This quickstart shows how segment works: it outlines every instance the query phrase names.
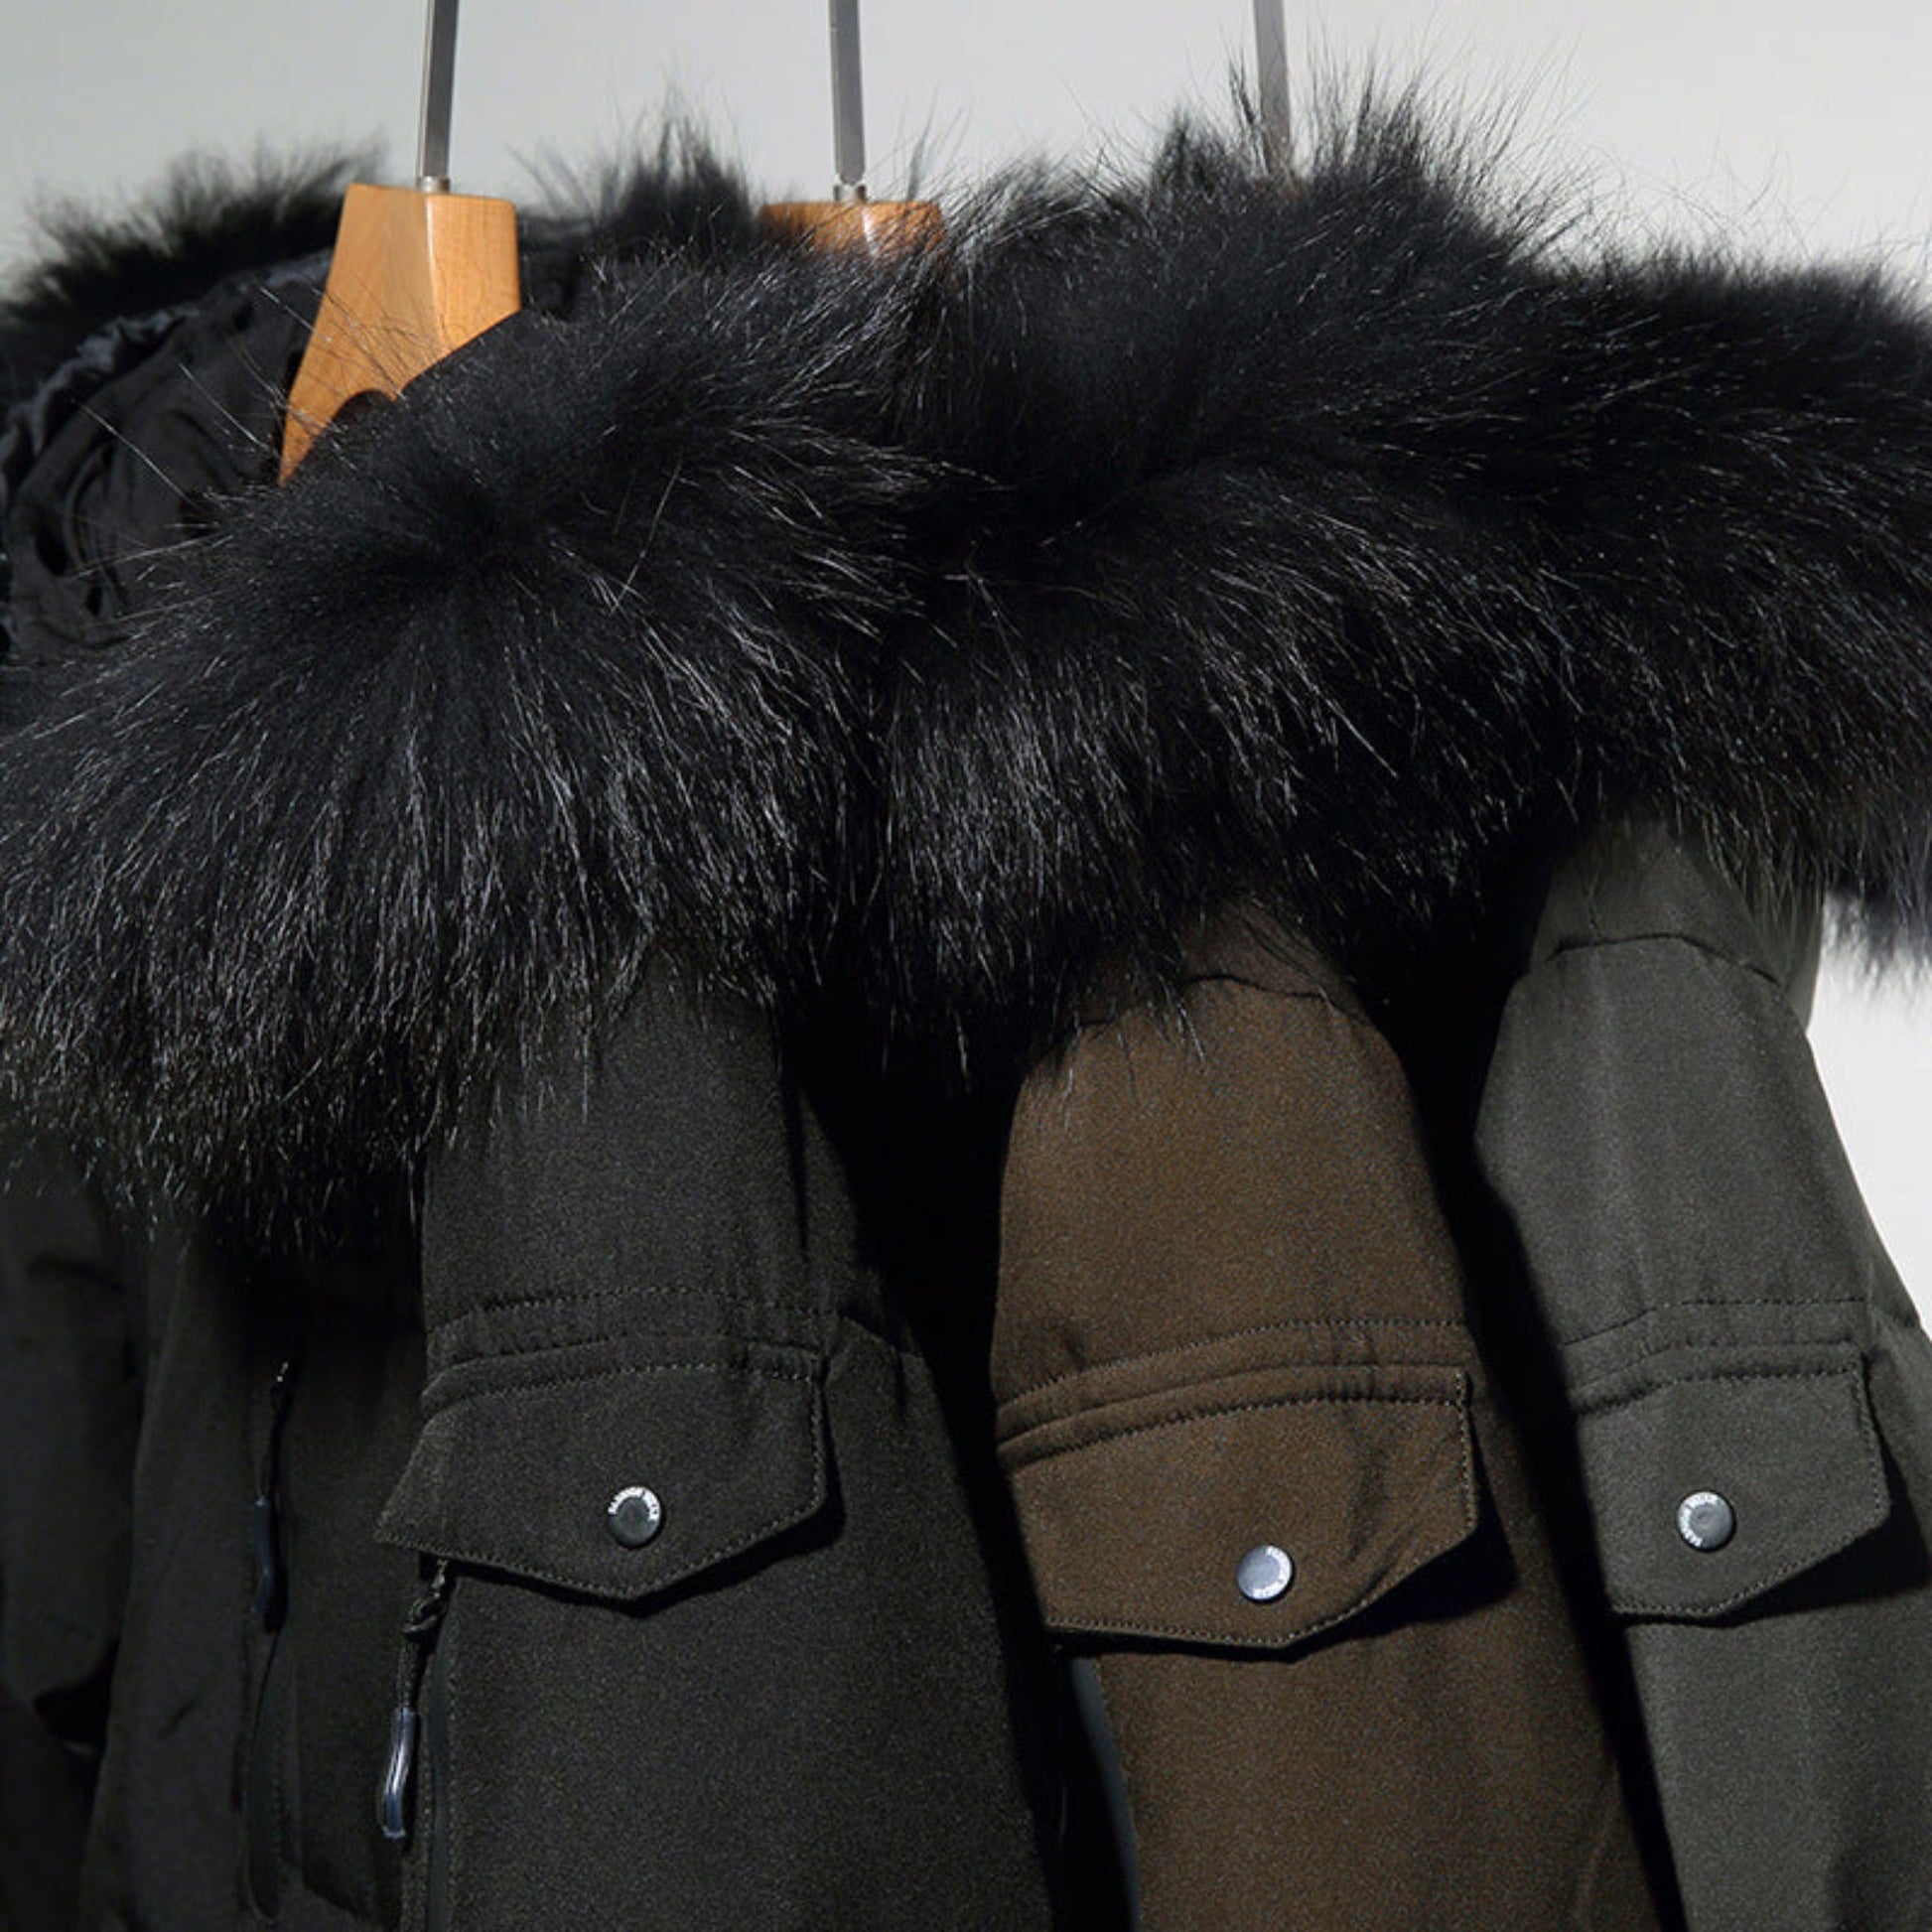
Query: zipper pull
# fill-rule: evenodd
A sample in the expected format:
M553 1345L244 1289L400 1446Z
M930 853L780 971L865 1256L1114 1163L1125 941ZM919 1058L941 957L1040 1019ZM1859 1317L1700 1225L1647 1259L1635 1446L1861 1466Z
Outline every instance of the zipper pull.
M418 1705L427 1660L447 1608L452 1581L448 1562L439 1560L425 1588L411 1605L403 1626L389 1751L378 1798L378 1822L384 1839L404 1843L408 1836L408 1799L413 1776L420 1724Z
M254 1614L264 1629L272 1631L280 1624L285 1603L276 1510L272 1495L262 1492L253 1499L250 1511L250 1532L255 1571Z
M286 1577L280 1550L280 1536L276 1496L280 1441L290 1401L291 1386L296 1364L293 1354L282 1362L269 1387L270 1423L261 1465L258 1490L250 1509L250 1537L255 1570L254 1615L265 1630L278 1629L286 1609Z

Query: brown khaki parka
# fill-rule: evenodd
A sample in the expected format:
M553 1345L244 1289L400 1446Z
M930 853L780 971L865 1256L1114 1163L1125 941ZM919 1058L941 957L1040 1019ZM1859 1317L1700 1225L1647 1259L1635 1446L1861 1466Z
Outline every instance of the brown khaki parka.
M1657 1924L1619 1783L1513 1429L1470 1332L1468 1291L1439 1205L1406 1082L1392 1052L1332 971L1271 921L1231 913L1199 948L1172 1009L1102 1009L1027 1083L1007 1156L993 1372L1000 1448L1048 1630L1096 1679L1100 1717L1117 1750L1145 1925L1186 1931L1242 1925L1642 1928Z

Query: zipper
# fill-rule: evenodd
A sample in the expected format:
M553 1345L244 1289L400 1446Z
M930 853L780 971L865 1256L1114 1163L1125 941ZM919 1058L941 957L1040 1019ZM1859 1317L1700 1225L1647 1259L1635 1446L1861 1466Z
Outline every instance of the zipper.
M438 1560L424 1588L410 1606L402 1628L389 1749L377 1800L378 1823L384 1839L405 1846L411 1837L411 1803L424 1731L424 1684L448 1602L453 1581L447 1560Z
M427 1835L426 1932L450 1932L453 1922L449 1891L449 1871L452 1817L451 1726L449 1720L449 1653L447 1644L438 1643L430 1658L424 1708L425 1749L429 1787L424 1801L429 1811Z
M281 1546L278 1485L281 1443L291 1397L296 1358L291 1354L279 1365L268 1390L270 1420L261 1461L257 1491L250 1508L250 1536L255 1574L254 1615L263 1629L272 1633L279 1630L287 1609L287 1572Z
M281 1361L268 1387L269 1421L248 1524L254 1576L253 1613L268 1639L248 1748L244 1816L248 1884L253 1904L263 1917L273 1920L280 1905L280 1835L279 1762L283 1738L286 1692L285 1624L290 1581L282 1535L279 1489L281 1451L298 1358L293 1351Z

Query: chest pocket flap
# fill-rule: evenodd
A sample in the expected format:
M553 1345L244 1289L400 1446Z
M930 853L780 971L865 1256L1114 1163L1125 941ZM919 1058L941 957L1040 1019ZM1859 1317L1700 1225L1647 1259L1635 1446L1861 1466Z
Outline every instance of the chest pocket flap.
M1057 1631L1274 1648L1312 1636L1358 1612L1466 1539L1479 1520L1466 1374L1452 1366L1270 1366L1080 1410L1012 1437L1002 1446L1044 1616Z
M1735 1610L1846 1548L1886 1521L1891 1505L1859 1349L1848 1343L1809 1347L1798 1353L1759 1350L1691 1365L1661 1381L1653 1375L1638 1391L1581 1405L1580 1446L1610 1608L1624 1615L1709 1619Z
M825 1503L829 1484L819 1363L810 1350L760 1344L729 1349L694 1345L648 1359L575 1368L553 1363L541 1378L459 1392L432 1413L377 1527L380 1541L608 1599L632 1600L665 1588L811 1519Z

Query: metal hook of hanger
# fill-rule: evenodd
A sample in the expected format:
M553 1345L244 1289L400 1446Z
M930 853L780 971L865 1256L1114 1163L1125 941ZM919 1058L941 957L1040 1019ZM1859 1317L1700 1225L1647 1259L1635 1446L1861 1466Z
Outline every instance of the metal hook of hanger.
M424 193L447 193L450 189L450 144L459 0L430 0L426 26L423 85L418 148L417 187Z
M862 59L858 0L829 0L829 14L834 139L834 200L845 205L867 200Z
M870 253L891 252L937 241L942 227L938 207L931 202L907 201L874 202L867 189L859 0L829 0L834 168L832 201L767 205L761 212L766 229L777 235L803 239L823 248L851 248Z
M1253 0L1257 62L1257 102L1265 168L1271 176L1286 176L1291 162L1291 127L1284 0Z

